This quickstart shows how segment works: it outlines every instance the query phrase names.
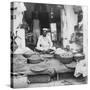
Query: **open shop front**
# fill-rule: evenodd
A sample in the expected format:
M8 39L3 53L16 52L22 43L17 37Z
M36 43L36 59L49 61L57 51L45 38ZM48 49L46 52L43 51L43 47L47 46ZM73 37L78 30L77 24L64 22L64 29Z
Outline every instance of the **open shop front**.
M31 87L36 86L65 85L70 85L86 83L86 80L81 80L87 77L87 56L85 47L88 46L84 43L87 43L85 37L84 39L87 30L86 19L87 17L85 13L86 13L86 8L85 8L81 6L60 5L52 4L29 3L25 3L15 2L16 3L12 3L11 10L11 21L13 25L12 24L11 33L11 40L13 44L11 42L11 54L13 55L11 63L13 64L12 69L11 75L13 76L14 83L14 87ZM18 79L20 79L21 83L17 80L16 76L22 76ZM47 32L47 36L44 36L43 32ZM25 85L21 85L22 81L25 83ZM18 82L19 83L21 84L19 86Z

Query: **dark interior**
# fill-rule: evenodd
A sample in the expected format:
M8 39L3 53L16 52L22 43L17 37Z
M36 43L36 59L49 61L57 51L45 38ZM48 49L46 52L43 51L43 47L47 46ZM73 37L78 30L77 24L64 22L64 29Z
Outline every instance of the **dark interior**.
M60 36L61 32L61 23L60 25L61 21L60 14L60 8L56 6L58 5L50 4L41 4L37 3L39 4L35 3L37 4L33 3L35 4L31 3L25 3L25 5L27 9L28 10L24 12L24 19L30 28L30 32L34 31L33 30L33 19L37 19L35 18L39 19L40 23L40 27L41 33L42 35L42 28L49 28L50 30L50 23L56 23L57 27L56 25L57 31L56 30L57 36L57 40L55 41L55 45L57 42L60 43L61 46L62 42L61 35ZM53 13L53 18L49 17L51 16L50 13L51 15L51 10L52 8L54 15ZM32 42L29 42L29 44L31 43L34 44ZM26 45L29 46L31 45Z

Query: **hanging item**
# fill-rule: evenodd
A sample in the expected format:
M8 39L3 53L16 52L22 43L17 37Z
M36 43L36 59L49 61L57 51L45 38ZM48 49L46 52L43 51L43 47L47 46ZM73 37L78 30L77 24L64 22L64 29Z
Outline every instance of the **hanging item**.
M55 41L57 40L57 32L56 23L50 23L51 32L52 40Z
M40 23L39 19L34 19L33 22L33 41L35 46L37 43L37 41L40 35Z

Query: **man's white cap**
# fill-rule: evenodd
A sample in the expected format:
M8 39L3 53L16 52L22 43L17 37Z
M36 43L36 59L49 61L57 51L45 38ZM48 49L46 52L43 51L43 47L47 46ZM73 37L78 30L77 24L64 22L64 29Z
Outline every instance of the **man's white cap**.
M43 28L43 31L48 31L48 28Z

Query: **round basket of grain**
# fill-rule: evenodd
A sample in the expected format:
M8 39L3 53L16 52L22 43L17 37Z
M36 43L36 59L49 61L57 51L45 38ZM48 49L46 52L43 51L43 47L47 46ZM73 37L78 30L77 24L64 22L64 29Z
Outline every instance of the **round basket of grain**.
M64 54L60 54L60 59L59 59L61 63L66 64L68 64L72 62L73 60L73 54L71 53L62 53Z
M26 52L22 55L26 58L28 58L35 54L36 53L32 51L28 51Z
M39 63L43 61L41 57L38 55L32 55L31 57L27 59L27 63L34 64L35 64Z

